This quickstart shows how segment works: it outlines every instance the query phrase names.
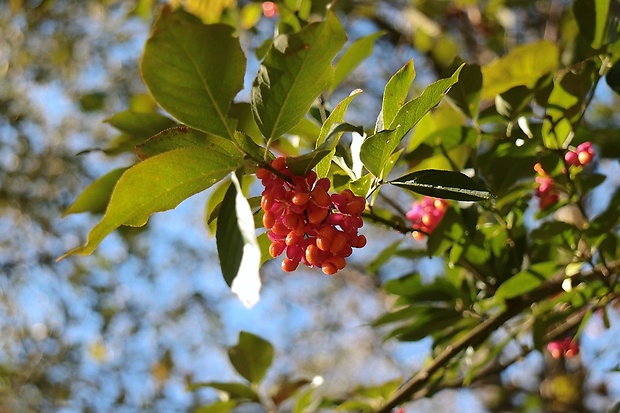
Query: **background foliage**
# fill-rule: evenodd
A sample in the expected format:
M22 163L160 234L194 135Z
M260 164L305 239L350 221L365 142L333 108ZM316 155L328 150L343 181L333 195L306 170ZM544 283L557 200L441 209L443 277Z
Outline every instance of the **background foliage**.
M408 411L451 411L473 394L449 391L466 385L475 392L471 411L605 411L618 400L618 358L615 334L618 262L617 121L618 39L616 2L440 1L336 2L327 15L325 2L280 2L274 19L261 2L172 2L187 12L162 9L154 1L55 1L10 1L0 8L1 210L2 363L1 400L5 411L261 410L306 411L320 409L387 411L413 398ZM206 238L206 228L217 229L219 245L231 246L230 230L220 230L228 173L240 168L249 176L271 156L264 147L298 158L290 164L303 173L313 166L336 187L365 195L377 185L364 216L370 245L356 252L342 274L330 279L311 270L284 277L274 261L262 266L262 299L253 310L245 310L229 294L244 253L221 279L213 269L216 241ZM481 203L450 203L444 217L424 242L412 241L406 213L416 196L407 190L457 199L464 194ZM595 162L582 168L565 164L565 152L588 140L595 144ZM550 357L547 343L573 336L583 348L578 358ZM72 251L94 255L55 262L96 222L76 212L105 213L84 246ZM550 177L558 199L542 210L535 187ZM219 182L224 182L168 212L148 218ZM476 181L454 176L420 170L467 171ZM256 195L259 189L246 177L235 188ZM219 248L221 262L230 263L235 248ZM351 130L368 135L358 151ZM301 51L299 60L289 58L290 50ZM147 42L152 18L157 29ZM533 170L538 162L547 176Z

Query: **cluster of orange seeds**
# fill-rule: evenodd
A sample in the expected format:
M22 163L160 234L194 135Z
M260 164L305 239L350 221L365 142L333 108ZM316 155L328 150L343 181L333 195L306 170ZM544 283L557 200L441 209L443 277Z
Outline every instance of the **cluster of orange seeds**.
M263 222L272 243L270 247L270 255L275 258L285 252L286 256L282 263L282 270L289 272L294 271L301 262L310 267L320 267L325 274L332 275L346 266L346 257L350 256L353 248L363 248L366 244L366 236L357 233L363 224L361 214L366 204L364 197L356 196L348 188L341 193L329 194L330 182L327 178L317 179L315 171L310 171L304 176L294 176L286 164L285 157L278 157L270 165L282 175L277 175L264 168L259 169L256 174L266 188L262 191L261 207L264 211Z

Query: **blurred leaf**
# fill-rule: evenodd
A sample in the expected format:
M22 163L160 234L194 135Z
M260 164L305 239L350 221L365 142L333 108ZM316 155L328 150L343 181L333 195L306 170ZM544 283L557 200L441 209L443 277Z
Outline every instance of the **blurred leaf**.
M169 128L177 126L175 121L167 117L157 113L144 113L127 110L115 114L104 121L119 130L135 137L140 140L144 140L161 132Z
M237 402L233 400L227 401L217 401L208 405L202 406L195 410L195 413L229 413L237 406Z
M64 217L70 214L88 212L96 214L104 212L110 199L114 187L119 179L128 168L118 168L107 173L94 181L82 191L78 197L62 215Z
M105 92L93 92L82 95L79 99L79 103L82 111L87 112L91 112L95 111L100 110L104 107L106 96Z
M599 49L603 44L607 30L607 23L609 14L610 0L575 0L573 3L573 13L581 34L590 44L595 49Z
M210 387L227 393L229 397L237 402L240 400L246 400L259 402L259 398L255 391L243 383L227 382L200 382L198 383L192 383L188 388L189 391L194 391L206 387Z
M478 201L492 198L492 195L484 185L480 184L462 173L458 172L439 170L423 170L408 174L388 182L393 185L404 188L417 193L438 198L458 200L461 201Z
M382 266L392 258L397 252L399 247L403 240L399 239L391 244L385 248L367 265L366 270L371 274L376 274L380 268Z
M381 112L374 132L378 132L385 129L385 125L390 125L400 110L406 103L409 91L416 74L413 62L413 60L409 60L403 67L393 75L386 85L384 92Z
M553 262L543 262L534 264L528 269L520 272L510 278L505 282L500 285L495 294L495 299L501 302L511 298L517 297L534 289L555 274L559 268L557 263Z
M300 395L295 402L291 413L307 413L315 410L310 408L314 403L314 388L310 388Z
M376 40L386 33L382 31L380 31L360 38L355 41L348 47L337 61L335 65L334 79L330 88L330 90L334 90L359 64L372 54Z
M336 106L322 126L320 133L316 141L316 146L317 150L334 132L333 129L336 124L343 122L347 109L352 100L362 92L360 89L355 89L349 96L344 99ZM332 159L335 152L335 146L316 166L316 172L319 178L325 177L328 175ZM339 131L337 136L334 142L338 143L342 132Z
M169 151L145 160L128 169L117 182L113 192L107 209L101 221L89 232L87 243L64 254L61 259L74 254L90 255L106 236L121 225L136 226L143 226L153 213L171 209L187 198L206 189L240 166L243 158L236 149L219 146L205 150L198 150L194 148L182 148Z
M184 0L183 5L186 10L202 20L205 23L214 23L219 21L224 11L228 8L234 7L236 4L236 0L211 0L207 1L199 0Z
M477 118L483 81L482 74L480 66L473 64L472 65L466 64L462 69L459 76L459 81L454 84L448 92L448 95L459 109L467 116L473 119Z
M608 85L616 94L620 95L620 59L613 64L611 68L607 73L605 78Z
M285 381L277 384L275 392L270 396L275 405L277 406L281 405L284 401L289 399L295 395L300 389L310 383L310 381L302 379L302 380L289 381Z
M513 48L508 54L486 66L482 67L483 82L483 86L481 94L482 99L494 98L498 94L508 90L516 86L525 86L532 89L536 84L539 78L548 73L555 71L559 65L559 50L557 45L548 41L543 40Z
M533 96L533 92L528 88L524 86L516 86L495 96L495 105L498 113L512 122L522 115L524 110L529 106Z
M298 123L305 115L316 98L329 87L333 78L333 69L330 63L346 41L346 35L338 19L330 12L324 22L309 24L297 33L289 35L281 35L276 38L261 65L251 91L252 109L259 128L268 141L278 138Z
M242 330L239 335L239 341L237 345L229 348L228 353L230 361L237 372L243 377L253 384L257 384L262 380L272 363L274 352L273 346L267 341L262 338Z
M233 138L236 121L227 116L232 99L242 89L246 63L246 59L240 46L238 38L234 37L234 28L224 24L205 25L195 18L182 10L172 11L169 5L164 5L155 23L151 36L146 44L141 64L141 72L145 83L153 96L161 106L180 121L191 127L223 137Z
M232 182L225 195L219 212L216 230L216 240L219 259L223 277L233 293L237 294L244 305L249 308L258 302L261 285L259 270L261 262L261 251L257 241L253 215L247 200L243 194L241 187L236 175L232 174L231 178Z

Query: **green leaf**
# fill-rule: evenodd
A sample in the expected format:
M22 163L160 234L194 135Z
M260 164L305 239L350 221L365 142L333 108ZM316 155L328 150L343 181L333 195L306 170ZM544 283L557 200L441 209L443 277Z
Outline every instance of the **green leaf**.
M262 338L247 332L241 331L239 335L239 341L237 345L229 348L228 352L229 358L233 366L239 374L253 384L257 384L262 380L272 363L274 352L273 346L267 341Z
M559 267L557 263L553 262L543 262L541 263L534 264L528 269L520 272L510 278L505 282L500 285L495 294L495 298L501 303L507 299L516 297L526 293L534 289L555 274Z
M336 63L333 83L330 88L332 91L364 60L372 54L377 39L384 35L385 31L380 31L358 39L351 44L341 56Z
M187 198L206 189L240 166L243 158L231 142L221 139L228 144L205 150L193 148L183 148L169 151L145 160L128 169L117 182L113 192L107 209L101 221L89 232L87 243L68 252L59 259L75 254L86 255L92 253L105 237L121 225L136 226L143 226L153 213L171 209Z
M307 25L298 33L278 36L261 65L251 91L251 100L253 112L259 128L267 140L271 141L281 136L293 127L305 116L315 99L331 85L333 75L332 60L345 43L346 35L340 23L333 13L328 13L326 21Z
M483 81L482 74L480 66L474 64L470 65L466 64L461 71L458 82L449 90L448 95L459 109L467 116L473 119L477 118Z
M377 132L385 129L385 125L390 125L400 110L406 103L408 94L412 83L416 75L413 60L409 60L406 64L393 75L386 85L383 96L381 113L379 116L375 130Z
M107 173L94 181L84 189L78 197L62 215L64 217L71 214L86 212L95 213L103 213L107 206L114 187L121 176L129 168L118 168Z
M235 174L231 174L232 183L224 196L218 217L216 232L216 242L222 273L225 281L230 286L233 293L237 294L244 305L249 308L258 303L261 284L259 273L261 261L261 250L256 238L253 215L247 200L244 196L238 179Z
M366 269L368 273L372 274L376 274L379 269L394 256L397 252L399 247L403 240L399 239L391 244L385 248L367 265Z
M144 113L127 110L118 113L104 120L108 124L121 131L135 137L139 140L144 140L159 133L164 130L178 125L175 121L158 113Z
M360 158L365 167L375 176L382 179L384 170L393 152L398 146L403 136L401 124L393 130L383 130L367 138L362 144L360 152Z
M608 85L616 94L620 95L620 59L613 64L613 65L607 73L605 78Z
M187 389L191 391L206 387L210 387L227 393L231 399L255 401L258 402L259 398L255 391L243 383L227 382L201 382L197 383L192 383Z
M345 131L363 133L363 129L361 127L345 123L340 123L338 124L333 124L324 141L317 149L309 153L296 157L290 157L286 158L286 162L291 171L294 175L303 176L321 161L334 152L336 146L343 132Z
M395 118L390 124L389 129L394 129L397 125L401 125L402 129L402 135L400 139L419 122L422 117L439 103L453 85L458 81L460 72L464 65L461 65L453 74L450 78L441 79L433 83L426 88L421 95L405 104L398 112Z
M517 86L523 85L532 89L543 75L555 71L559 65L559 50L557 45L548 41L542 40L537 42L515 47L508 54L486 66L482 67L483 83L481 95L482 99L494 98L498 94Z
M219 136L233 138L236 121L227 116L232 99L242 89L246 63L246 59L240 46L239 39L234 36L234 28L225 24L204 25L199 20L180 9L173 12L170 6L164 5L155 23L151 36L146 43L144 54L141 63L141 71L144 81L152 95L160 105L177 119L191 127Z
M208 405L202 406L195 410L195 413L228 413L232 411L236 407L238 403L232 399L227 401L217 401Z
M478 201L491 198L492 194L485 186L475 181L471 178L459 172L429 169L415 172L408 174L387 183L401 187L420 194L439 198L456 200L461 201Z
M321 127L321 130L316 142L316 147L319 148L327 139L333 131L334 125L343 121L347 108L353 99L363 91L359 89L356 89L347 97L340 102L334 109ZM325 177L328 175L330 167L335 151L333 148L316 166L316 171L319 178ZM340 131L338 137L337 135L336 144L338 142L342 133Z
M581 34L591 45L595 49L599 49L603 44L607 30L607 23L609 14L610 0L575 0L573 4L573 13Z
M222 144L222 138L215 136L209 136L200 131L186 127L175 127L164 131L150 138L142 144L136 146L136 152L139 158L143 160L168 151L181 148L201 147L201 150L210 150L206 148L213 148Z

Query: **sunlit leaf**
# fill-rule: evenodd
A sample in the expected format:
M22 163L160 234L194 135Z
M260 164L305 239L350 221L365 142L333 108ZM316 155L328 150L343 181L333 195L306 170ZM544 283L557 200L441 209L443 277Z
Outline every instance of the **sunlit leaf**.
M185 127L174 127L166 130L150 138L142 144L136 146L136 152L141 161L151 157L171 150L183 148L200 147L200 150L204 150L210 147L212 148L221 145L231 145L227 142L223 142L222 138L215 136L210 136L200 131Z
M386 85L383 96L381 113L374 131L378 132L385 129L385 125L390 125L399 111L405 104L413 81L416 75L413 60L409 60L403 67L393 75Z
M252 109L257 123L265 138L269 141L279 137L298 123L305 115L316 98L329 87L333 78L332 60L345 43L346 35L340 23L333 13L328 13L325 22L309 24L298 33L278 36L266 56L260 67L251 92Z
M146 139L159 133L166 129L178 126L174 120L155 112L138 112L127 110L115 114L104 121L119 130L140 139Z
M233 382L219 382L211 381L209 382L204 382L192 383L188 388L188 390L193 391L206 387L213 388L227 393L231 399L239 400L260 401L255 391L245 384Z
M293 157L288 157L286 160L287 165L294 174L299 176L303 176L321 161L331 154L332 154L343 132L364 132L360 127L346 123L339 123L337 124L333 124L324 141L317 149L301 156Z
M334 79L330 89L332 90L342 82L361 62L371 55L377 39L384 35L386 32L380 31L360 38L353 42L345 51L336 63L335 68Z
M348 107L353 99L362 92L360 89L355 89L349 96L344 99L336 106L322 126L319 136L316 142L316 147L319 148L326 140L331 133L333 133L332 129L334 125L343 121ZM316 166L316 170L318 177L326 177L329 171L332 159L336 149L332 149ZM336 143L339 141L340 136L337 136ZM337 132L341 135L343 132Z
M105 237L121 225L136 226L143 226L153 213L171 209L187 198L206 189L240 166L242 162L242 155L233 147L218 146L207 150L198 150L194 148L183 148L169 151L145 160L128 169L117 182L102 220L89 232L87 243L68 252L61 257L61 259L73 254L91 254Z
M128 168L118 168L102 176L94 181L88 186L83 191L68 209L63 213L63 217L72 214L85 212L96 213L103 213L107 206L114 188L118 180Z
M243 377L253 384L257 384L262 380L272 363L274 352L273 346L266 340L253 334L241 330L239 337L239 341L237 345L229 348L228 353L230 361L237 372Z
M493 196L486 187L466 175L459 172L440 170L421 170L403 176L389 182L390 184L401 187L420 194L445 199L452 199L462 201L478 201L491 198Z
M559 65L559 50L557 44L543 40L516 47L503 57L482 68L483 82L483 86L481 95L482 99L494 98L498 94L508 90L516 86L525 86L529 88L533 88L541 77L556 70Z
M237 405L237 401L231 400L226 401L217 401L207 405L202 406L196 409L194 413L228 413L232 411Z
M529 269L520 272L510 278L505 282L500 285L495 294L495 298L500 302L510 298L517 297L534 289L555 274L558 268L558 264L554 262L545 262L532 265Z
M141 64L141 72L144 80L151 93L160 105L180 121L193 128L224 137L232 138L236 121L228 117L228 112L232 99L243 87L246 59L240 46L238 38L234 37L234 28L224 24L204 25L194 17L179 9L173 12L169 6L165 4L155 24L151 37L147 42Z

